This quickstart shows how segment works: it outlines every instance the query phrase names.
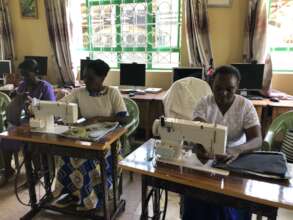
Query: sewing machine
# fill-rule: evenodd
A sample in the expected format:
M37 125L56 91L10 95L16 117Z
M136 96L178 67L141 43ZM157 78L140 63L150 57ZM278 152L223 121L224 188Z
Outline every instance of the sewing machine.
M206 164L202 164L195 154L190 151L185 151L183 145L187 143L199 144L203 146L206 152L211 155L225 155L226 151L227 135L227 127L216 124L210 124L197 121L193 121L171 118L163 118L155 120L153 127L153 136L160 136L160 140L156 142L156 161L183 167L187 167L193 169L225 175L230 174L228 172L217 169L211 167L213 160L209 160Z
M68 103L49 101L42 101L34 98L30 107L34 116L34 117L30 119L29 123L31 128L31 131L36 132L42 132L49 133L60 134L68 130L68 126L64 125L58 125L54 123L54 116L62 118L64 123L69 125L77 122L78 118L78 108L77 104L73 103Z

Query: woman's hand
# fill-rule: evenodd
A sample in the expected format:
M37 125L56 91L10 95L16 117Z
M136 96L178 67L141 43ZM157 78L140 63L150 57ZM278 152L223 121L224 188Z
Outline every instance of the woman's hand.
M194 144L193 147L192 152L196 154L197 158L204 164L210 159L214 159L215 157L216 156L212 154L206 151L206 150L202 145L198 144Z
M242 153L240 149L236 147L231 147L227 149L227 154L228 154L227 156L226 163L229 164L231 163L238 158L241 153Z
M33 98L27 94L24 95L25 100L24 107L24 111L26 112L26 116L29 118L34 116L32 109L32 106L31 106Z

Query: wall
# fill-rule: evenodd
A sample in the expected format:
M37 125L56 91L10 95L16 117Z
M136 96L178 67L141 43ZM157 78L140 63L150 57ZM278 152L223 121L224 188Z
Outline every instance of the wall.
M244 25L246 13L248 6L248 0L233 0L232 3L232 8L208 8L211 37L211 40L214 58L216 67L218 65L230 63L237 62L241 61L244 36Z
M248 7L247 0L233 0L232 7L228 8L208 8L210 27L212 48L213 48L215 66L218 65L241 61L242 54L244 25L247 8ZM19 7L19 0L9 0L9 5L11 12L13 29L15 37L15 44L17 59L17 64L22 60L24 55L43 55L49 57L48 79L54 83L58 82L58 77L56 73L56 65L53 61L54 56L48 38L48 33L45 15L44 2L43 0L38 0L39 18L37 19L27 19L21 18ZM172 79L172 75L170 72L155 72L147 73L146 86L161 87L166 89L171 85ZM293 87L289 85L293 79L293 75L277 74L273 76L273 87L289 93L293 95ZM181 58L181 66L188 66L188 59L186 47L186 40L183 33L182 37ZM106 84L119 85L119 76L118 72L110 72L105 82ZM185 33L184 23L181 31Z
M38 19L26 18L22 18L20 11L19 0L9 0L8 2L11 14L12 26L14 34L15 43L16 61L16 67L23 60L24 56L28 55L39 56L48 56L48 79L55 84L58 80L57 74L53 74L56 72L56 64L53 60L54 56L50 45L49 40L47 25L45 15L45 9L43 0L38 0Z
M272 88L282 91L291 95L293 95L293 88L292 84L293 80L293 73L291 73L286 74L275 74L273 75L272 84Z

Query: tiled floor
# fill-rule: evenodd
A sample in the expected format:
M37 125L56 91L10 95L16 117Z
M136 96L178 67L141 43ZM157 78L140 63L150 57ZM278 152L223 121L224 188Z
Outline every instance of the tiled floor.
M124 192L123 196L126 200L126 208L124 213L119 216L119 220L139 220L141 209L140 202L141 198L140 183L140 176L134 176L134 181L132 182L129 181L128 175L124 175ZM0 220L12 220L19 219L24 213L30 209L22 205L18 202L14 193L13 182L12 180L4 187L0 188ZM169 220L179 220L179 207L178 209L179 200L177 195L173 193L169 193L169 197L168 208L166 219ZM77 220L82 219L77 217L67 216L47 211L43 211L33 219L38 220ZM293 212L291 211L280 209L278 220L293 220ZM27 198L27 193L24 193L20 196L24 199ZM37 188L37 194L43 190Z

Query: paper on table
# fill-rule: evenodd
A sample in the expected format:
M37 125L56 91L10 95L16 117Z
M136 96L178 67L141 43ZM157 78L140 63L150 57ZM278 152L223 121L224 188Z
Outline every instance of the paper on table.
M78 127L70 127L70 129L68 131L61 134L63 136L69 138L84 140L93 141L98 141L110 132L116 129L119 125L119 123L117 122L100 122L102 123L97 123L86 126Z

